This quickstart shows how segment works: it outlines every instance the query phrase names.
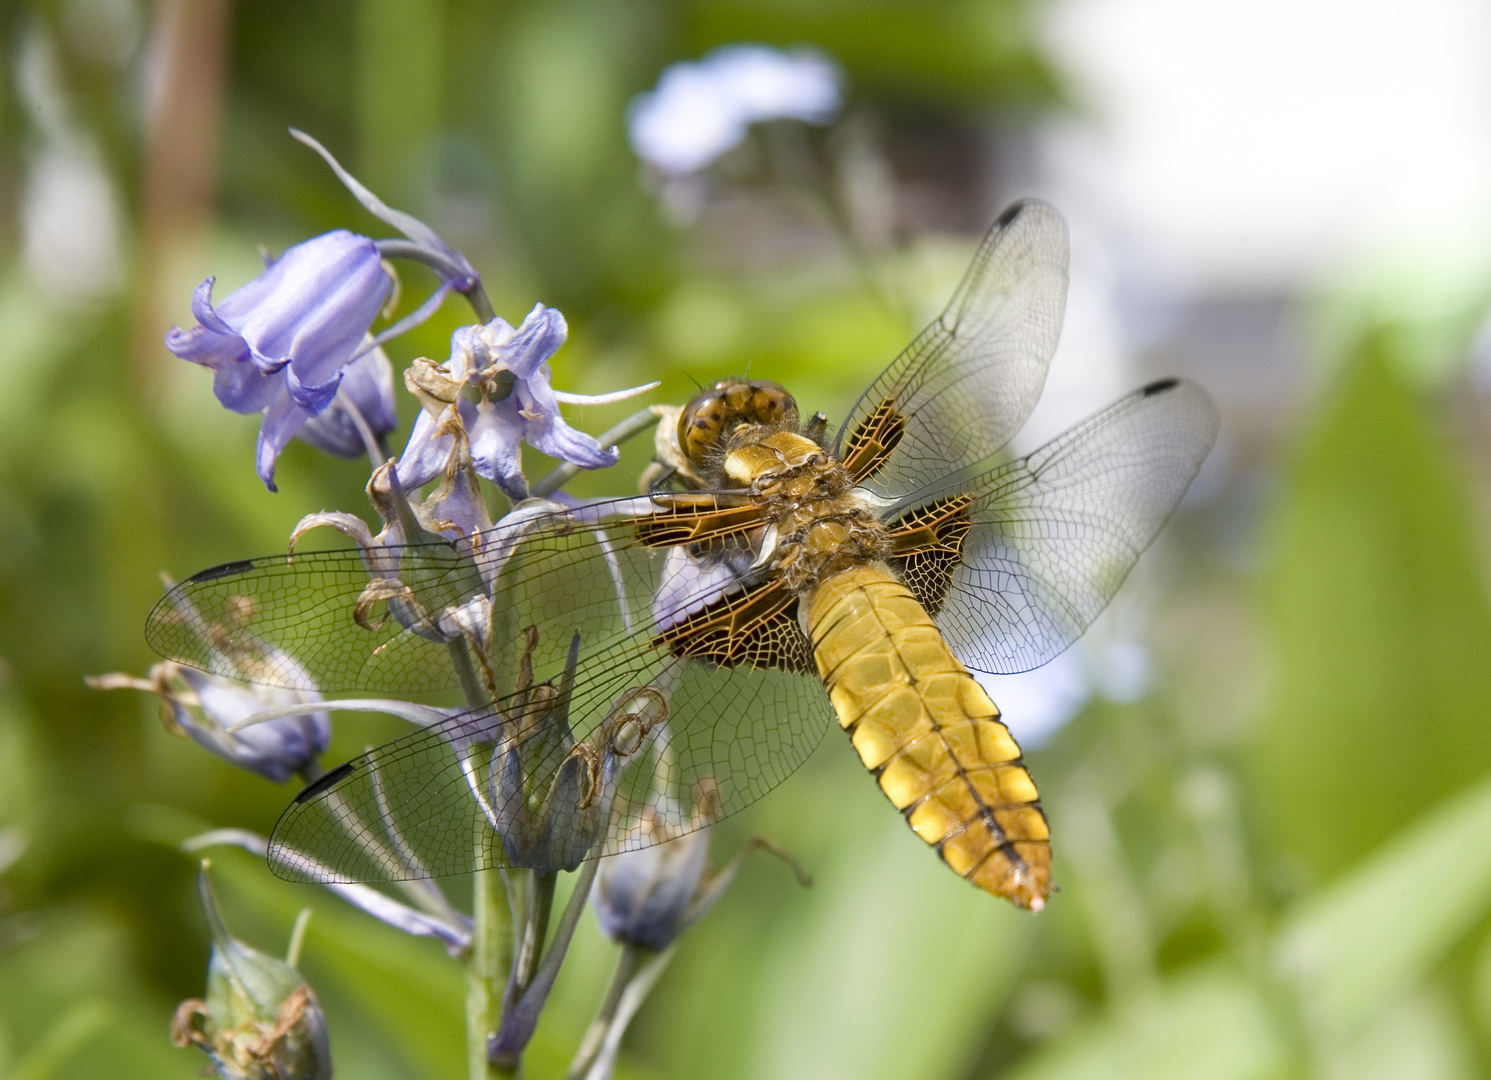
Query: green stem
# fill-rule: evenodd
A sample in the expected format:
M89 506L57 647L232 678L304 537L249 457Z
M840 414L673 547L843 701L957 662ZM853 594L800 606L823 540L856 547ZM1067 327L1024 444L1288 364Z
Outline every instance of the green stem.
M492 1080L516 1074L489 1062L487 1051L488 1038L500 1025L503 994L514 951L514 925L500 870L478 869L474 878L473 909L473 939L466 970L466 1005L468 1074L471 1080ZM468 705L473 709L486 707L490 702L463 640L450 641L449 652L454 670ZM488 864L490 839L484 818L478 820L475 842L477 846L475 863L479 868Z
M454 639L447 643L453 667L461 690L469 708L474 709L482 709L491 705L491 698L480 678L463 639Z
M518 965L516 971L515 988L519 995L528 987L537 968L547 933L555 892L557 873L536 871L533 876L533 886L522 940L519 946Z
M517 1074L488 1062L488 1039L500 1023L505 976L512 959L513 924L498 872L490 869L478 871L475 875L473 905L474 931L472 948L467 960L466 981L466 1000L468 1073L470 1080L496 1080Z
M617 967L602 1003L579 1048L567 1074L567 1080L580 1080L589 1070L601 1048L606 1034L615 1016L624 991L647 955L641 948L630 943L624 943L618 960Z
M597 1017L597 1026L586 1036L585 1045L567 1073L567 1080L586 1080L594 1071L607 1077L612 1074L622 1039L632 1020L670 962L677 946L676 941L661 953L653 953L632 945L627 946L602 1012L610 1015Z

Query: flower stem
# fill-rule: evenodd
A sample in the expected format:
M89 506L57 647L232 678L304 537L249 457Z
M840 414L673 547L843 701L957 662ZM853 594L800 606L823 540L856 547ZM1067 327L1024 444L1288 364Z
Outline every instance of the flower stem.
M519 996L528 987L537 968L547 933L554 897L557 875L553 872L535 872L522 939L519 945L514 981L514 987Z
M567 1080L598 1080L612 1075L621 1040L631 1021L670 961L676 948L676 942L661 953L654 953L632 944L625 945L606 996L566 1075Z
M625 441L655 426L659 416L650 408L643 408L604 433L597 440L602 446L615 445ZM558 466L530 487L530 494L535 497L544 497L558 490L581 470L579 466L567 462Z
M602 1003L579 1048L567 1074L567 1080L578 1080L588 1072L602 1046L606 1034L610 1027L624 991L645 958L644 950L630 943L623 943L617 966Z
M474 710L486 708L491 702L491 697L487 692L478 674L464 640L457 639L448 642L448 649L458 682L468 706Z
M488 1061L488 1040L500 1025L504 989L514 950L514 925L500 870L479 868L474 876L472 948L467 960L466 979L467 1057L470 1080L494 1080L517 1074ZM448 643L452 664L466 700L473 709L484 708L489 702L464 641L456 640ZM489 862L487 847L491 842L483 819L479 819L475 865L482 867Z
M592 851L592 856L580 868L568 903L556 927L548 950L529 984L520 994L514 992L508 1014L503 1017L503 1025L489 1045L489 1057L515 1074L520 1067L522 1055L537 1025L539 1017L565 957L596 876L599 860Z
M490 1062L488 1058L488 1040L491 1033L497 1031L500 1022L504 976L512 960L512 921L498 872L490 869L475 874L473 903L474 931L472 948L467 960L466 983L467 1055L469 1080L492 1080L517 1074Z
M480 280L478 278L469 290L461 291L478 318L484 324L490 322L496 318L496 314Z

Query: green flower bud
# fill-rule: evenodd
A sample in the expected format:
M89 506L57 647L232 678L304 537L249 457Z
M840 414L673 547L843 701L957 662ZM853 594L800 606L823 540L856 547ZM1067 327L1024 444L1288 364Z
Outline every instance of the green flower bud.
M291 964L258 951L229 936L209 885L206 862L199 877L200 898L213 940L205 1000L191 999L181 1003L172 1020L172 1040L178 1047L197 1045L209 1055L221 1080L331 1080L332 1068L324 1015L315 994Z

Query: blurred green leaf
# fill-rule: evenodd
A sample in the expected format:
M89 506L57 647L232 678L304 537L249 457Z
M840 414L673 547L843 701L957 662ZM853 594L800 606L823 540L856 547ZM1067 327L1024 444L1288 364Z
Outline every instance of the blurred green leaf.
M1305 1011L1315 1020L1340 1029L1358 1028L1379 1013L1389 1001L1419 984L1491 911L1491 784L1489 778L1401 834L1361 866L1323 892L1307 899L1282 925L1275 953L1276 964L1294 983Z
M72 1003L46 1032L26 1056L11 1070L3 1074L5 1080L50 1080L55 1077L64 1061L82 1045L101 1033L108 1025L111 1018L110 1009L101 1001L85 998Z
M16 1057L0 1075L7 1080L137 1080L162 1080L169 1077L189 1078L200 1064L200 1058L176 1050L169 1041L170 1001L139 992L141 973L133 963L125 926L92 906L75 905L67 909L14 918L0 924L0 1030Z
M1319 1071L1327 1075L1348 1076L1356 1080L1468 1080L1481 1074L1457 1007L1444 993L1423 987L1412 994L1392 1000L1353 1037L1333 1046L1325 1042L1315 1048Z
M1491 739L1486 738L1485 707L1491 693L1491 621L1481 583L1463 480L1421 403L1398 381L1390 355L1392 339L1382 333L1366 340L1297 455L1277 517L1272 564L1263 582L1279 678L1256 745L1257 808L1272 843L1323 877L1342 870L1426 807L1491 769Z
M985 1040L984 1019L992 1013L1018 971L1033 927L1029 919L948 873L887 807L884 811L803 899L810 907L807 920L771 940L762 983L755 1075L776 1077L928 1080L957 1073L975 1059Z
M1224 964L1209 964L1175 979L1146 1002L1079 1027L1004 1076L1006 1080L1240 1080L1278 1076L1285 1069L1286 1049L1262 996L1246 979Z

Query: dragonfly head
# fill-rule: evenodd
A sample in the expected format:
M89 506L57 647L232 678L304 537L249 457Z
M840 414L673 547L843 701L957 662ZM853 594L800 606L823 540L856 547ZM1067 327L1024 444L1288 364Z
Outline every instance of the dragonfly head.
M795 400L783 387L771 381L730 379L720 381L697 394L683 409L679 417L678 438L682 453L697 467L706 467L717 457L726 437L736 428L746 424L796 430L800 418Z

